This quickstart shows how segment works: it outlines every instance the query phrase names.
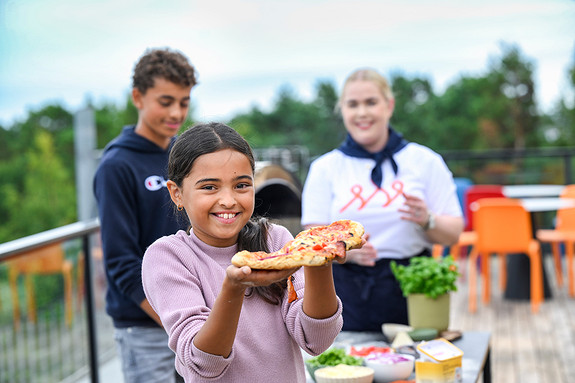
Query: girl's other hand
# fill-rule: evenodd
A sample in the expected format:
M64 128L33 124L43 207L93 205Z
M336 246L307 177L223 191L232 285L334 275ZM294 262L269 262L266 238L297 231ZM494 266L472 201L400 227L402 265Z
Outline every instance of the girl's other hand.
M350 250L345 252L345 256L341 257L338 256L333 259L338 263L343 264L348 260L349 252L353 250ZM369 239L369 234L365 234L362 238L361 247L360 245L358 249L364 248L363 247L367 242L368 237Z
M365 234L362 240L362 247L359 249L355 249L347 251L347 256L346 258L348 262L355 263L359 265L366 266L375 266L375 262L377 257L377 251L369 240L369 234Z

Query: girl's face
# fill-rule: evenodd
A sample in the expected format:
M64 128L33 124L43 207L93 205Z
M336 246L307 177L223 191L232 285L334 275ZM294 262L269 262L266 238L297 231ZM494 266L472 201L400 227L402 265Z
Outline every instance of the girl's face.
M346 129L354 140L369 152L374 153L379 151L385 147L388 137L388 125L394 109L394 100L386 100L378 87L372 81L357 80L347 84L344 89L341 100L341 108L343 119Z
M252 167L248 158L237 150L225 149L216 152L203 155L196 159L189 174L184 180L181 189L172 181L168 181L168 188L173 201L176 205L184 207L188 215L195 235L206 244L217 247L225 247L232 246L237 242L238 234L253 214L255 193Z

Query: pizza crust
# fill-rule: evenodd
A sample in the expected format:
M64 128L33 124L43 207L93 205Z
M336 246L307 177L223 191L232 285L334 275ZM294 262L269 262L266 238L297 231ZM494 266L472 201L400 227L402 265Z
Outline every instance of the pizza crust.
M280 270L293 268L297 268L303 266L320 266L325 264L330 260L326 256L311 254L302 254L295 256L291 256L277 257L265 259L257 259L248 251L243 251L236 253L232 259L232 264L238 267L249 266L254 269L275 270Z

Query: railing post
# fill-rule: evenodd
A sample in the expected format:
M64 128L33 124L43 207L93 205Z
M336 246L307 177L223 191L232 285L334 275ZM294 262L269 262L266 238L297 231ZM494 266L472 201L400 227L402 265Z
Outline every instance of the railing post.
M89 363L91 382L94 383L99 383L99 368L97 346L97 333L95 320L94 299L92 276L92 257L90 241L90 234L83 235L83 248L85 271L86 305L87 327L89 354Z

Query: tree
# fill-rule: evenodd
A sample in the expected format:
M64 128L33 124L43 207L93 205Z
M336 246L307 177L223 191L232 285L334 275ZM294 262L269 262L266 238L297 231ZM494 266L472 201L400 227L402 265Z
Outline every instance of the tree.
M266 113L255 107L248 113L239 115L231 120L230 125L243 135L252 146L257 147L300 145L307 147L312 155L319 155L338 146L345 136L345 130L333 111L337 100L335 89L329 82L319 82L316 87L317 95L312 103L306 103L300 100L291 87L285 86L280 89L275 103L271 112Z
M426 78L415 77L410 79L398 71L391 74L390 81L395 100L395 108L390 122L394 129L403 134L407 140L422 143L432 148L436 148L441 147L440 137L436 134L439 127L435 115L433 107L435 96L431 82Z
M567 72L567 77L569 89L567 89L567 94L562 96L555 106L551 116L546 116L545 123L543 127L543 138L547 141L559 146L571 145L575 145L575 53L574 51L573 60L570 67Z
M52 136L47 131L39 131L24 157L25 163L22 190L16 184L4 184L0 190L0 198L6 202L4 206L8 210L6 220L0 227L0 242L14 239L54 228L74 222L76 217L75 188L73 178L56 153Z
M502 44L503 56L500 61L493 59L490 66L490 71L487 76L488 82L494 87L492 90L494 94L498 93L506 98L496 97L501 104L493 118L498 128L498 132L502 139L503 146L507 148L522 149L538 146L537 133L538 118L536 104L534 97L535 93L533 75L534 63L523 56L518 46L514 45Z

